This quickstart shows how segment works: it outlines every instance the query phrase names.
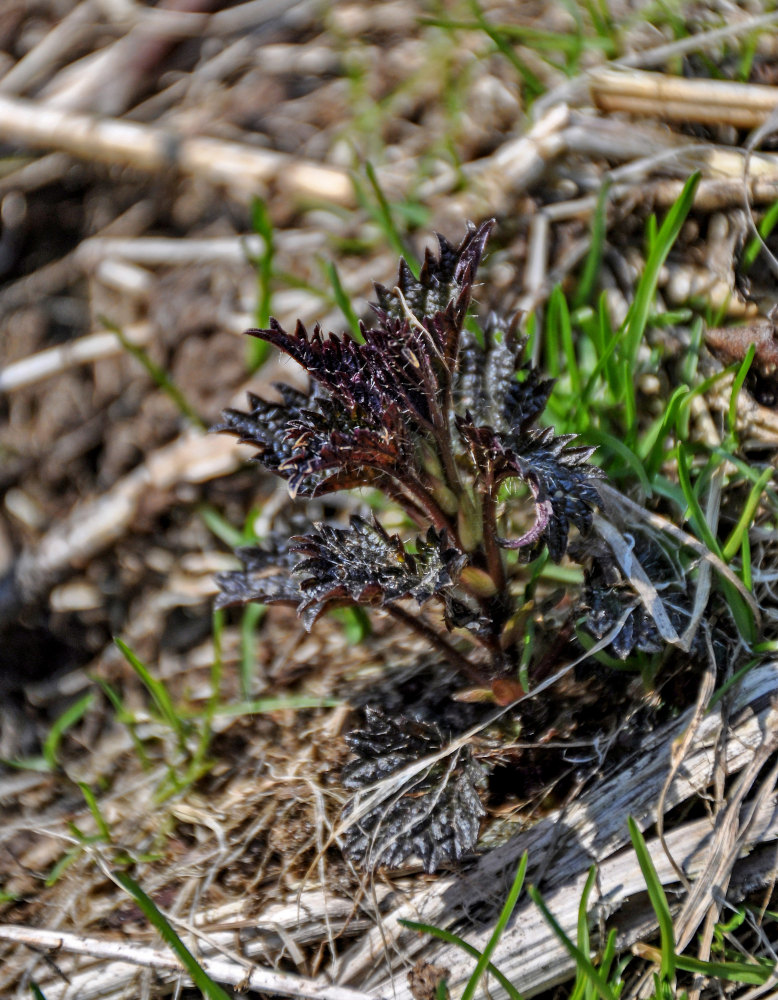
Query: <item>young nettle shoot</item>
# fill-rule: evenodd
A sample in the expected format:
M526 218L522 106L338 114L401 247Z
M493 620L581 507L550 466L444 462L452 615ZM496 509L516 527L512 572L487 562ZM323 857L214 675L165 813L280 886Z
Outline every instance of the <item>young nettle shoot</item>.
M307 392L278 383L279 402L249 396L249 411L227 410L222 428L254 446L261 465L287 480L291 496L310 497L361 487L376 488L401 507L419 533L406 538L387 532L378 520L352 517L349 527L321 522L290 538L276 531L259 546L238 550L244 569L219 575L219 606L279 602L295 605L307 629L328 609L350 604L381 608L415 631L469 684L490 691L495 700L514 697L524 649L526 563L544 550L557 563L566 553L571 526L588 533L598 496L594 482L601 472L588 462L593 450L537 425L554 385L524 360L524 343L515 333L515 322L490 314L479 330L470 312L476 276L493 220L471 227L458 247L439 236L439 255L427 252L418 280L403 259L395 288L376 286L375 325L361 328L363 342L298 325L292 334L271 319L269 329L248 331L292 357L310 376ZM401 794L369 813L349 808L360 820L345 841L350 853L369 868L419 856L428 870L459 858L475 844L481 812L478 794L483 775L465 747L456 758L416 778L412 794ZM373 712L349 743L358 758L343 777L350 788L373 783L446 742L436 726ZM525 512L528 498L534 503L534 516Z
M521 597L513 579L522 571L504 557L507 550L518 550L526 562L547 546L550 558L558 562L566 552L571 525L587 533L598 497L592 480L601 474L588 461L594 449L574 445L572 437L535 426L554 385L523 360L523 345L512 324L491 313L478 334L466 325L477 271L493 221L472 227L457 248L440 236L438 257L428 252L417 281L403 260L395 288L376 286L375 327L362 327L364 343L315 328L310 336L300 322L291 334L272 319L269 329L248 331L289 355L310 374L307 393L279 383L280 403L251 396L249 411L227 410L222 428L256 447L258 462L288 481L291 496L316 497L338 490L369 487L384 491L423 533L407 540L386 532L379 522L353 516L349 528L317 523L310 532L289 538L270 537L264 546L239 550L245 570L221 574L219 605L284 602L295 605L308 629L324 611L347 603L381 607L421 633L471 682L486 684L515 675L520 654L511 626ZM501 502L501 487L510 479L525 483L534 502L534 522L523 530L514 530L518 504ZM441 614L418 616L407 602L437 603Z

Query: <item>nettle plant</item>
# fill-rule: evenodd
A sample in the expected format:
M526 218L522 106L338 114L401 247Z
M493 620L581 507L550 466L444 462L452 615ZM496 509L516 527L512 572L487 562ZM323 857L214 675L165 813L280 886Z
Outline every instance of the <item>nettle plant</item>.
M219 575L220 607L253 602L294 604L307 629L327 610L349 604L383 609L423 636L468 684L491 690L497 702L515 699L522 646L522 606L527 563L545 549L556 563L566 555L571 526L588 533L598 496L594 482L602 473L588 462L594 449L575 445L574 438L537 425L554 384L524 360L524 344L512 323L491 313L480 328L470 311L477 270L494 220L469 229L458 247L440 237L437 257L428 251L417 280L404 260L394 289L376 285L375 326L362 328L363 342L298 326L290 334L272 319L269 329L248 331L292 357L311 377L307 392L279 383L280 402L249 396L249 411L227 410L222 428L255 447L261 465L287 480L291 496L316 498L334 491L368 488L380 491L402 508L419 535L402 538L385 530L376 518L352 517L349 527L321 522L291 538L275 533L258 546L238 551L245 569ZM372 811L362 810L346 836L346 847L362 864L395 866L418 855L429 871L473 847L482 810L477 792L484 774L466 750L416 776L410 792ZM368 711L365 729L346 737L357 758L346 770L343 783L358 790L446 744L434 723L390 718ZM534 502L534 517L527 529L527 498Z

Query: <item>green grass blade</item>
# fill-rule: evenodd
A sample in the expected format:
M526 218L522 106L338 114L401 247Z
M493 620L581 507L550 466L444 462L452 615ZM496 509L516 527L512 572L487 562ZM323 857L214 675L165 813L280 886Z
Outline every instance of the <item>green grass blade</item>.
M515 877L496 924L484 951L477 961L476 966L463 992L461 1000L472 1000L479 983L488 965L501 936L515 907L523 885L528 862L528 855L525 850L519 863Z
M88 692L65 710L52 724L42 746L42 754L49 768L54 771L58 765L58 752L61 741L66 731L78 722L91 707L95 696L94 692Z
M610 458L616 457L621 459L625 464L630 472L640 483L645 495L649 496L653 493L652 484L648 478L644 467L640 459L629 446L619 438L605 431L591 427L581 436L581 440L589 444L597 445L606 455L610 451ZM608 462L606 464L607 472L612 473Z
M748 530L751 524L761 497L767 485L773 479L773 468L766 468L750 490L742 511L737 523L733 529L723 547L722 556L728 563L735 555L747 538Z
M271 698L256 698L250 701L237 701L224 705L219 705L215 710L214 715L238 718L242 715L266 715L272 712L296 712L308 708L338 708L343 704L343 700L339 698L321 698L314 695L298 694L285 697Z
M573 300L573 307L578 308L591 301L602 261L603 246L605 241L607 208L611 182L606 178L601 185L592 219L591 240L590 249L585 261L578 287Z
M255 261L258 283L258 298L255 313L255 317L258 327L264 328L268 326L271 314L271 294L270 283L273 269L274 247L274 238L273 227L267 206L263 199L254 197L251 204L252 228L261 237L263 244L262 251Z
M242 613L240 627L240 674L241 696L244 700L248 700L251 696L257 663L257 641L256 632L259 625L263 619L267 610L266 605L253 603L247 605Z
M590 955L591 947L588 920L588 900L596 878L596 868L591 866L581 897L578 914L577 943L578 947L583 954ZM577 972L575 984L569 1000L583 1000L591 987L591 983L580 968Z
M728 436L732 442L736 442L736 428L737 406L739 394L754 358L756 349L753 342L749 347L736 373L731 390L728 411Z
M751 592L753 588L750 538L747 531L742 535L741 550L741 566L740 575L745 587Z
M676 956L675 963L678 970L704 976L710 979L721 979L736 982L741 984L759 986L766 982L773 973L774 963L762 965L757 963L704 961L688 956Z
M222 655L224 620L224 610L214 609L212 616L212 631L213 653L210 677L211 690L203 713L200 718L201 722L197 745L188 768L184 782L189 783L198 779L210 766L206 759L211 742L213 718L220 703L221 687L223 676L223 659Z
M758 227L760 234L764 240L769 236L778 220L778 202L774 202L765 213ZM751 267L759 254L762 245L760 240L755 237L748 243L743 255L741 267L746 271Z
M635 391L634 366L629 358L623 358L618 368L622 387L622 397L624 409L624 415L623 420L626 431L625 439L630 448L634 447L638 433L637 404Z
M345 703L341 699L301 695L294 696L275 697L223 704L216 708L214 715L221 717L237 717L248 715L267 714L280 711L295 711L309 709L332 708L339 707Z
M610 970L617 953L616 948L617 932L616 928L612 928L609 932L604 950L603 951L599 970L602 976L607 978L610 974Z
M35 981L31 981L29 985L30 986L30 990L35 1000L47 1000L44 994L38 985Z
M225 519L222 514L209 505L203 504L198 507L198 513L208 529L218 538L231 548L237 548L246 543L242 533Z
M728 691L736 687L745 675L756 666L762 662L762 657L753 657L747 661L744 665L732 674L719 688L715 690L710 699L706 708L707 713L711 711L725 695Z
M577 969L587 977L603 1000L617 1000L616 994L610 985L602 976L593 964L589 956L584 954L570 939L559 924L546 905L536 887L530 885L528 893L563 946L575 963Z
M120 327L103 315L98 318L106 329L115 334L125 351L138 361L152 379L174 404L181 414L195 426L202 430L206 430L208 425L191 405L182 391L163 368L156 363L143 348L131 342Z
M669 983L673 980L676 966L675 944L673 920L664 890L656 872L641 831L633 818L629 816L628 823L630 837L647 887L649 898L659 924L661 943L661 954L660 977L664 982Z
M186 735L184 726L165 686L151 674L146 666L120 638L115 637L115 643L146 688L151 696L161 717L176 735L179 747L182 752L186 752Z
M566 371L570 381L571 389L575 397L580 397L582 388L582 379L576 354L575 344L567 301L561 287L557 285L552 291L549 301L548 308L550 323L554 322L558 325L561 344L566 363Z
M672 433L681 403L689 391L687 385L679 385L672 394L664 411L644 435L640 445L639 454L642 459L648 479L652 481L661 467L666 455L665 442L668 436Z
M679 481L687 507L688 519L691 523L698 538L706 544L710 550L721 558L722 554L721 547L712 532L692 485L690 467L686 446L679 442L675 450Z
M354 310L350 298L343 288L336 265L331 261L326 264L327 276L332 287L334 300L344 316L351 332L353 339L358 343L364 343L364 339L357 314Z
M56 884L65 872L79 857L81 853L81 847L75 848L68 851L55 863L45 881L45 886L49 888Z
M413 256L408 253L398 229L395 224L390 204L380 185L375 169L370 161L365 162L365 172L376 199L378 208L376 220L381 227L388 242L399 256L405 258L414 276L418 278L420 271L420 266Z
M107 843L110 843L112 839L110 829L99 808L96 797L87 783L78 781L78 785L81 790L85 800L98 828L100 838Z
M144 915L183 964L197 988L210 1000L231 1000L230 996L205 972L152 900L134 880L124 872L115 870L112 875L128 894L132 896Z
M722 549L708 524L691 483L690 469L685 446L679 442L676 448L676 463L680 486L689 512L689 518L698 536L714 554L724 561ZM720 575L719 584L739 632L750 647L757 638L753 611L731 580Z
M661 226L655 236L649 235L650 248L644 272L638 284L634 299L624 323L625 339L625 353L630 362L630 368L634 371L639 345L643 337L650 312L653 307L660 271L671 249L692 206L695 192L701 176L699 172L695 172L688 180L678 198L668 212Z
M470 5L479 27L490 39L498 50L511 64L524 83L529 97L534 98L541 95L545 90L543 83L517 54L510 43L500 31L489 23L477 0L472 0Z
M257 302L255 310L255 321L258 328L264 329L268 327L272 309L272 283L275 251L273 226L266 203L261 198L255 197L251 204L252 229L262 239L262 252L255 258L251 259L257 278ZM250 372L254 372L266 361L271 349L268 343L257 338L250 338L247 345L247 366Z
M397 921L407 929L428 934L444 942L459 948L467 954L477 959L481 957L481 952L458 935L443 929L424 923L403 919ZM522 996L502 972L489 962L486 969L496 979L512 1000L522 1000Z
M142 742L137 733L137 722L132 712L126 708L120 696L106 680L98 676L90 675L90 679L98 685L113 707L117 721L127 727L143 770L148 770L151 765Z

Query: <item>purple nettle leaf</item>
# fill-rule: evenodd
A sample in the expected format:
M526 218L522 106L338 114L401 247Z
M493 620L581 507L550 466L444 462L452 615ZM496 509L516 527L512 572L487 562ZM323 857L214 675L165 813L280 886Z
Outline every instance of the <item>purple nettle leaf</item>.
M345 851L366 870L373 871L380 867L395 868L409 861L419 860L427 872L434 872L441 864L457 862L474 847L478 837L481 818L486 814L478 793L485 783L485 770L472 756L469 748L464 747L425 768L347 827L344 837ZM445 743L437 726L403 717L393 721L376 710L367 709L365 728L351 733L345 738L356 758L343 771L344 786L357 791L391 777L403 768L439 751ZM346 820L360 804L358 793L343 813Z
M441 595L454 583L467 558L448 546L445 535L438 535L431 527L425 539L416 539L414 552L409 552L397 535L388 535L377 521L371 524L358 517L352 517L350 529L321 525L316 532L293 539L293 550L305 557L293 568L303 597L298 608L308 629L326 608L344 602L382 606L398 600L414 598L420 606L436 595Z
M243 570L224 572L215 575L220 591L215 603L218 608L254 602L265 603L284 603L297 606L301 599L299 585L291 574L298 560L298 556L289 546L289 540L274 535L266 540L266 547L253 546L239 548L236 553L243 564Z

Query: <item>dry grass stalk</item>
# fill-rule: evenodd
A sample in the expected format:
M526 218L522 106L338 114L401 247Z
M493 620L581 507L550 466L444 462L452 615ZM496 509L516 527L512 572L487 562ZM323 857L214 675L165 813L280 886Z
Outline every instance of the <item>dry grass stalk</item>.
M24 387L54 376L73 366L123 354L125 349L115 334L107 331L99 331L31 355L7 366L0 371L0 392L5 393ZM130 343L136 346L146 345L151 340L152 330L148 323L141 323L127 328L124 333Z
M177 136L175 131L112 118L101 118L59 110L41 102L0 95L0 137L7 141L36 149L56 149L88 160L122 165L149 172L176 170L203 178L213 183L226 185L241 198L267 191L271 184L278 184L290 197L313 198L349 206L355 195L346 171L243 144L204 137Z
M762 124L778 104L778 94L774 87L755 84L742 84L718 80L698 80L637 71L617 71L607 69L593 71L589 76L591 97L596 106L607 113L621 112L650 117L656 116L673 121L733 125L739 128L754 128Z

